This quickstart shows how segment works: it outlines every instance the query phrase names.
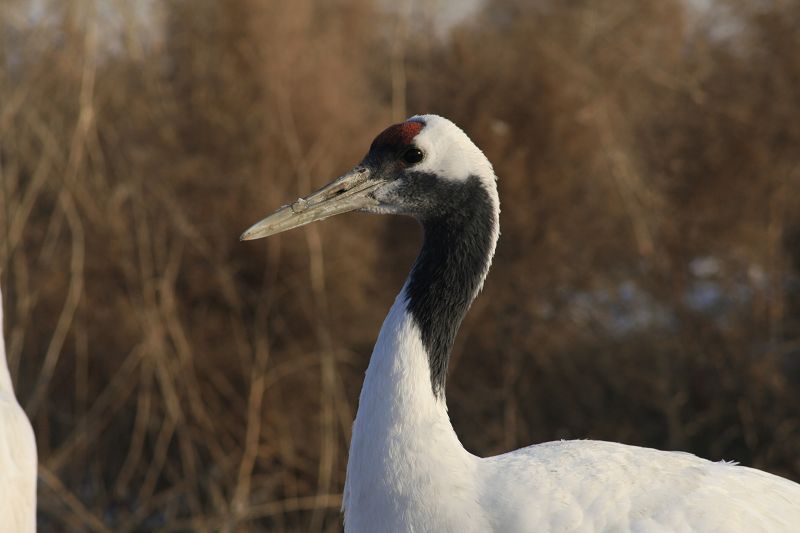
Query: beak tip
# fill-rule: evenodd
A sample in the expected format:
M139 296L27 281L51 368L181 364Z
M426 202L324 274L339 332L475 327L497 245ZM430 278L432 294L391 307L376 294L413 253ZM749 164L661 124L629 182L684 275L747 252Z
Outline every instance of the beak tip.
M253 240L258 237L253 236L255 232L250 228L242 233L239 237L240 242Z

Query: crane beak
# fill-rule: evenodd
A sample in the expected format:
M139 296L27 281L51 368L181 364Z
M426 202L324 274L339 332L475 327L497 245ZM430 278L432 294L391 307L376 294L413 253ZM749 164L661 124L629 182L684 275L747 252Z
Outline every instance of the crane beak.
M339 214L380 204L372 195L373 191L385 182L381 180L370 179L371 170L363 165L357 167L315 192L288 205L284 205L272 214L253 225L240 236L241 241L259 239Z

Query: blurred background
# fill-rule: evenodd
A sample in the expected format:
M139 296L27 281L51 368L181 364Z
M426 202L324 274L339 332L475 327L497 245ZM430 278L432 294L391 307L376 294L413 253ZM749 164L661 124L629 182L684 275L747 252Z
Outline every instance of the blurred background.
M18 396L35 426L40 458L39 511L41 531L338 531L348 443L362 377L381 323L421 243L419 228L410 220L352 214L256 243L238 243L241 231L278 206L321 185L359 161L378 131L412 114L431 112L452 118L484 149L499 175L502 234L492 272L456 340L447 392L453 424L467 449L482 456L553 439L594 438L695 453L716 460L734 460L800 481L800 40L800 0L501 0L392 2L377 0L72 0L4 0L0 9L0 272L6 313L5 336Z

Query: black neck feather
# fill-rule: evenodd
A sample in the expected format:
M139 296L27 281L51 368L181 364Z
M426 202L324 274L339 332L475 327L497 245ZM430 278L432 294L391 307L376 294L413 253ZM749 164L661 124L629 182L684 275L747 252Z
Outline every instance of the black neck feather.
M486 274L496 239L497 213L488 193L478 177L473 176L463 182L445 182L437 178L433 184L437 201L434 208L420 216L424 231L423 246L410 274L406 289L407 307L421 331L422 340L428 354L432 389L435 396L443 398L449 357L457 331Z

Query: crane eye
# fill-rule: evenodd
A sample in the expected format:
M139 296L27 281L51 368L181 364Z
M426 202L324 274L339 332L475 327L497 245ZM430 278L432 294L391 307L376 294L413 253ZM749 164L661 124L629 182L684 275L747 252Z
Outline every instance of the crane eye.
M402 157L403 161L409 164L415 164L419 162L423 159L424 155L422 151L416 148L410 148L403 153Z

